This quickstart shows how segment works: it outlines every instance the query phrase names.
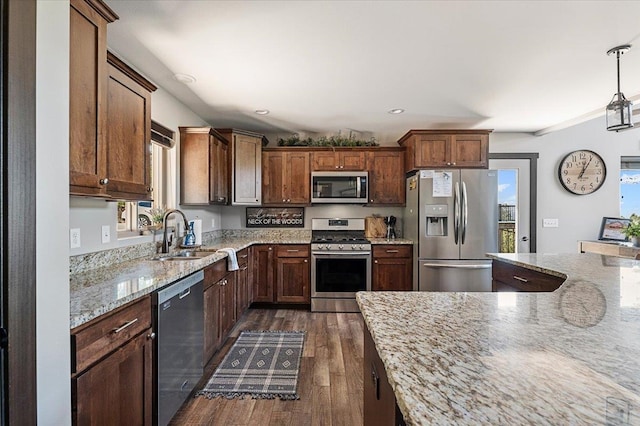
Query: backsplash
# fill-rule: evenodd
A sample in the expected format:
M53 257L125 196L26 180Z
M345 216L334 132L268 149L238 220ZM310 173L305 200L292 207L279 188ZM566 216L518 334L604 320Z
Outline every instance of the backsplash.
M144 257L151 257L157 253L157 246L155 242L146 243L72 256L70 256L70 274L72 275L99 268L111 266L120 263ZM204 246L211 245L229 238L237 239L268 240L272 239L277 240L290 238L293 239L311 239L311 231L307 229L244 229L216 230L202 233L202 243Z

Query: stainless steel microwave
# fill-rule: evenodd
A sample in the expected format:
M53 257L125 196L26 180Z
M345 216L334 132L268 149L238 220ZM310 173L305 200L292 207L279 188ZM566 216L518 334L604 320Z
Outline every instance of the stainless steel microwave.
M311 172L311 203L353 203L366 204L368 195L368 172L356 172L341 171L337 172Z

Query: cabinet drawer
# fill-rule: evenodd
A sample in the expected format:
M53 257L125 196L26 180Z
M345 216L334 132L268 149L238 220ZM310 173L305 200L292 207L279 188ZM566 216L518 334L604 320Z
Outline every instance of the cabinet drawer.
M310 249L309 245L279 245L277 248L277 257L308 257L310 254Z
M492 272L493 280L498 282L503 283L520 291L527 292L548 292L555 291L565 280L558 277L535 271L498 261L493 261ZM494 291L499 290L499 286L494 285Z
M151 326L151 299L149 295L142 299L127 305L114 313L107 314L95 320L72 331L71 339L72 345L72 369L74 373L82 371L95 362L111 352Z
M239 266L241 269L248 264L248 254L249 256L248 247L244 249L240 250L236 253Z
M373 245L372 248L373 254L373 258L412 258L412 246L408 245Z
M210 265L204 269L204 289L205 289L218 282L228 273L227 268L227 260L228 259L224 258Z

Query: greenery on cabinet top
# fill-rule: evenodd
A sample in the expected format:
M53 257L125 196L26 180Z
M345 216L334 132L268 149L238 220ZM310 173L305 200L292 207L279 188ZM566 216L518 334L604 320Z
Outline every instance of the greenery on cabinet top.
M315 140L311 138L301 139L296 135L295 135L286 139L280 138L278 140L278 146L299 146L322 147L353 147L364 146L362 147L378 146L378 144L373 137L368 140L361 140L349 137L335 136L331 136L329 137L323 136Z

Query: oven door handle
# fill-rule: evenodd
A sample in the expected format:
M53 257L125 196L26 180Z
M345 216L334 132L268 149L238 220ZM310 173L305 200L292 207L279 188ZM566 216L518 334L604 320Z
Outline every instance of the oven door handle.
M311 254L316 257L323 257L334 256L339 255L337 256L352 257L371 257L371 252L344 251L323 251L321 252L312 252Z

